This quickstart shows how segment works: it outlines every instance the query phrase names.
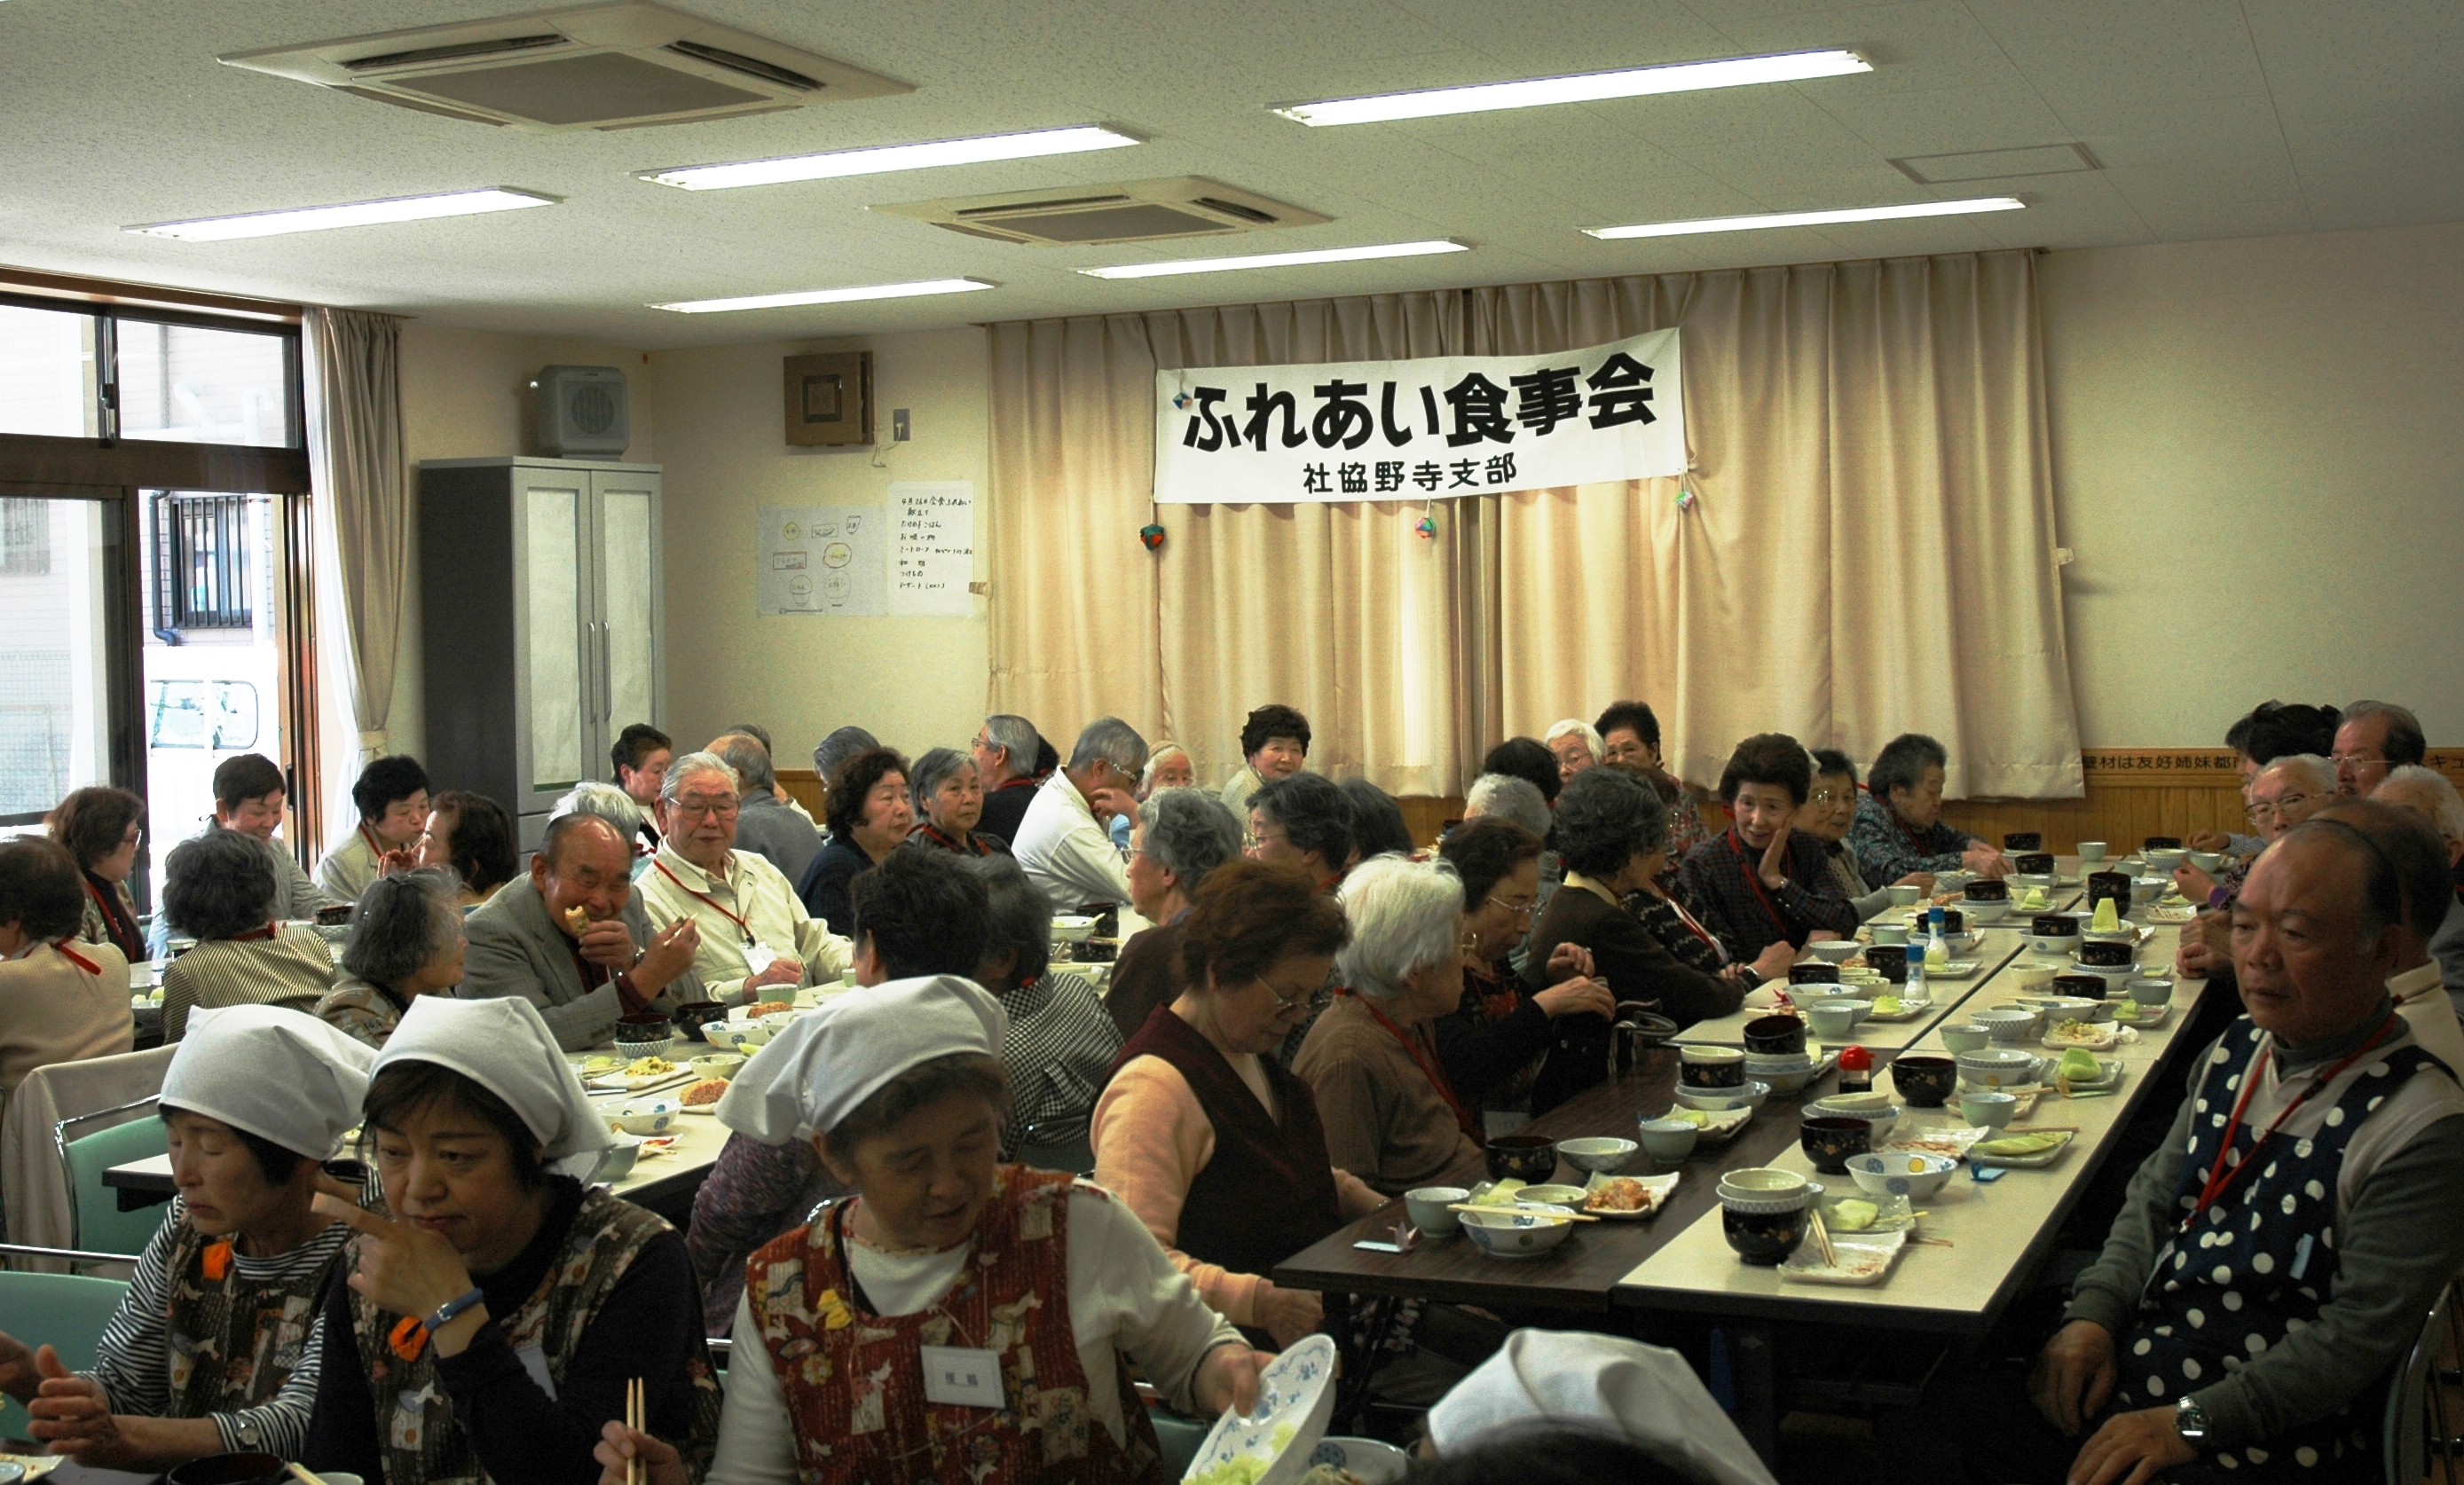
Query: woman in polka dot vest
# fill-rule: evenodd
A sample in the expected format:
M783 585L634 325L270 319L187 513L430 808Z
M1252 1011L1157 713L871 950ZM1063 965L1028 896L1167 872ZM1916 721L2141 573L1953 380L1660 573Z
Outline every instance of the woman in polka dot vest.
M2078 1485L2269 1478L2376 1482L2383 1478L2382 1433L2387 1381L2444 1284L2464 1267L2464 1092L2397 1014L2385 983L2421 955L2422 936L2408 920L2395 858L2353 823L2318 819L2291 832L2255 865L2233 912L2233 954L2246 1011L2192 1070L2189 1092L2167 1140L2140 1168L2100 1259L2078 1278L2064 1326L2043 1351L2031 1385L2037 1409L2065 1433L2085 1437L2066 1474Z

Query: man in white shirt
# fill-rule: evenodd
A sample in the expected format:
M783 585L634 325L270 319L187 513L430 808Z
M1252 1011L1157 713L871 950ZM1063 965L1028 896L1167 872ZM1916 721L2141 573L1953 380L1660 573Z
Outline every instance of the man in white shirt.
M775 988L784 999L797 986L837 980L852 964L852 945L812 919L788 880L771 863L755 853L735 849L740 778L722 759L705 751L673 760L661 789L662 845L639 882L649 922L659 928L685 917L696 922L700 942L693 968L714 999L759 1001Z
M1101 717L1081 732L1067 763L1038 787L1011 843L1020 866L1061 912L1083 906L1127 904L1132 899L1124 863L1101 820L1134 809L1134 790L1148 758L1148 745L1134 730L1118 718Z

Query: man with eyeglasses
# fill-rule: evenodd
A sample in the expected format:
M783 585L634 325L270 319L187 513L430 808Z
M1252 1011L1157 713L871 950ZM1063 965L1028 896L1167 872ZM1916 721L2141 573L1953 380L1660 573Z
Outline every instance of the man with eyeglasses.
M791 998L795 987L835 980L853 964L853 946L812 916L782 871L760 854L737 848L742 778L720 755L703 751L673 760L663 783L661 803L662 845L639 881L649 920L660 928L689 919L699 931L693 969L714 998L732 1002Z
M2273 843L2292 828L2338 798L2336 767L2317 754L2296 753L2277 758L2258 773L2250 786L2249 819L2264 844ZM2187 976L2205 976L2230 971L2231 951L2225 916L2239 891L2244 871L2229 870L2221 882L2187 862L2175 871L2175 884L2185 898L2207 907L2182 934L2177 950L2176 972Z
M2407 708L2381 701L2360 700L2345 709L2334 736L2332 761L2335 766L2340 793L2355 797L2370 797L2395 767L2422 764L2426 756L2426 737L2416 715Z

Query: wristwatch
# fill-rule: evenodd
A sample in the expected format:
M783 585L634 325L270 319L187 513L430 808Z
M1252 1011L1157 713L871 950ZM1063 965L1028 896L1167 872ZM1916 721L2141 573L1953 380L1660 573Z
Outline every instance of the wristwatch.
M2185 1396L2176 1403L2174 1425L2179 1435L2195 1449L2204 1449L2210 1428L2209 1419L2203 1409L2189 1397Z

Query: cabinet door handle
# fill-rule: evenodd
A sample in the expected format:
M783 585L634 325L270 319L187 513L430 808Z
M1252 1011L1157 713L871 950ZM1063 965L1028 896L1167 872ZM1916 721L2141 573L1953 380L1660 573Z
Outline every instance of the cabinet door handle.
M598 622L599 641L601 720L612 720L612 690L611 626L606 621Z

